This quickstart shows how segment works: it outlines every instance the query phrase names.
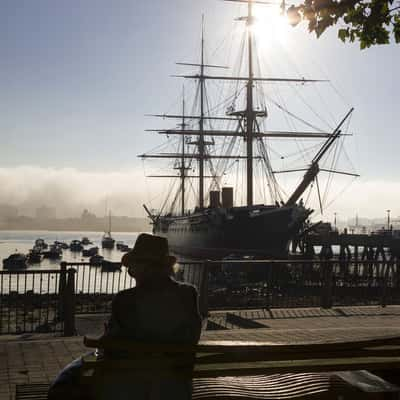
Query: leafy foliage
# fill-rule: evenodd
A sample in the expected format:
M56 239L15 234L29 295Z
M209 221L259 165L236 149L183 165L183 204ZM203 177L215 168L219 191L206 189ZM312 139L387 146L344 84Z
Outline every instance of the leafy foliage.
M297 6L291 5L287 11L287 14L293 25L297 25L302 19L308 21L308 27L310 32L315 32L318 38L324 33L326 29L334 25L339 25L338 36L343 42L350 41L350 42L359 41L361 50L362 49L378 44L388 44L393 37L396 43L400 43L400 0L303 0L303 3Z

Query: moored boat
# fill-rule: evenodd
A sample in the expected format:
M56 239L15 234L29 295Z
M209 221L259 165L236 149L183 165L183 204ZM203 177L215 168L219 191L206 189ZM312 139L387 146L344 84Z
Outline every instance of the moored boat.
M69 247L70 246L66 243L61 241L54 241L54 244L58 246L62 249L68 249Z
M122 252L127 252L131 250L131 248L126 244L123 245L119 247L121 248L119 250Z
M102 248L109 249L114 249L115 244L115 240L112 238L111 233L111 211L109 214L109 222L108 231L104 233L103 237L101 242Z
M101 266L103 262L104 258L103 256L97 254L91 257L90 257L89 261L91 265L96 266Z
M78 252L82 251L83 247L81 241L79 240L72 240L69 246L70 250L73 252Z
M102 248L109 249L113 249L115 244L115 240L112 237L109 231L103 235L101 245L102 243Z
M103 260L102 265L101 264L102 271L108 272L112 272L121 270L121 266L122 268L121 262L115 262L107 260Z
M44 239L40 238L36 239L35 242L34 247L38 248L42 250L46 250L48 248L48 244L46 243Z
M49 250L44 252L43 253L43 257L46 258L54 260L56 259L60 259L62 256L62 249L58 245L52 244L54 245L51 245Z
M91 245L92 243L89 239L88 237L83 237L81 241L82 245Z
M11 254L8 258L4 259L3 260L3 268L6 269L21 269L26 268L27 264L27 258L25 254L19 253L13 253L15 254Z
M129 246L121 241L118 241L116 244L117 251L118 250L122 251L120 252L125 252L129 251Z
M37 264L41 262L43 257L43 256L40 250L36 248L34 248L30 250L28 255L27 258L27 262L30 264Z
M94 256L98 254L98 247L94 247L87 249L83 249L82 252L82 256L85 257L90 257Z

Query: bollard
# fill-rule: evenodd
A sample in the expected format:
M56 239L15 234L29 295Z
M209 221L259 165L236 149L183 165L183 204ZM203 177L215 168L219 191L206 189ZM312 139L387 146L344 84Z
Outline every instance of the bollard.
M64 306L64 336L73 336L76 334L75 323L75 269L71 268L67 270L67 280L64 292L63 300Z

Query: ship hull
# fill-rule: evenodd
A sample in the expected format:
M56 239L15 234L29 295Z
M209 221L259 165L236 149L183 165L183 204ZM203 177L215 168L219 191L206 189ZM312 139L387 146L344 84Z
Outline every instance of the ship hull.
M168 239L171 251L176 254L196 258L220 259L232 255L244 256L249 255L278 258L287 257L290 240L297 235L311 211L297 205L289 207L270 206L250 207L235 207L231 209L207 209L203 211L180 217L166 216L161 217L155 222L153 231L155 235L163 236Z

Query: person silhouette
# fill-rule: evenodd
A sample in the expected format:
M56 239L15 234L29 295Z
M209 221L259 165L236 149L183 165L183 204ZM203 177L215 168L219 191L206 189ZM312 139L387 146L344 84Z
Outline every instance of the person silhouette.
M118 292L112 302L111 316L105 328L103 338L131 340L136 343L179 344L194 345L198 343L201 332L201 319L198 304L198 294L194 286L176 281L173 277L176 258L169 254L168 241L164 238L147 234L140 234L137 239L134 248L123 256L121 262L128 270L129 275L135 279L136 283L135 287ZM132 377L129 372L111 372L105 375L95 387L91 389L90 395L79 391L79 360L75 360L71 365L63 370L50 389L48 399L81 399L85 398L123 400L127 399L148 400L177 399L186 400L191 398L191 379L170 376L166 377L150 376ZM117 359L130 357L122 351L114 352L106 351L103 355L105 359Z

